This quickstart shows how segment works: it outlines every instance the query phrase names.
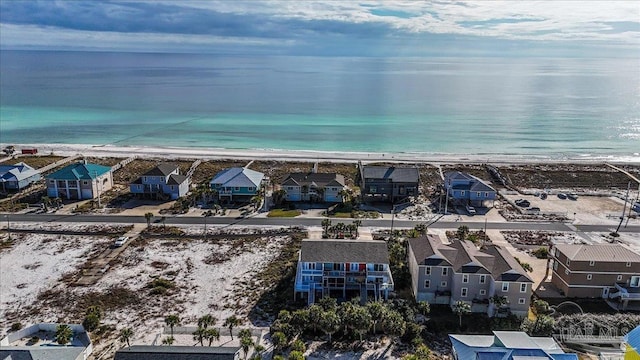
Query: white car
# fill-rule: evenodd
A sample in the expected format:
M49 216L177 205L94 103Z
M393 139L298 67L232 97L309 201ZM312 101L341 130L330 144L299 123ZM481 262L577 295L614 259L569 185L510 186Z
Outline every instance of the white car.
M116 247L120 247L124 245L129 239L129 237L123 236L121 236L115 241L114 246Z
M474 207L467 205L466 208L467 212L471 215L475 215L476 213L476 211Z

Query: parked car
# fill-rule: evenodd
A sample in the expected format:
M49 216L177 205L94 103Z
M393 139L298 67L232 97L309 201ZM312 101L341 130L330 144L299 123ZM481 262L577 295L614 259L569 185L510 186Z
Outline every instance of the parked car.
M114 244L115 247L120 247L124 245L129 239L129 237L123 236L122 236L118 238L117 239Z
M560 199L567 199L567 195L563 193L558 193L557 196Z
M541 193L540 195L540 199L545 200L546 200L548 195L546 194L548 193Z
M471 215L475 215L476 213L476 211L474 207L467 205L466 207L466 211Z
M634 211L640 213L640 202L636 202L633 206L632 209Z
M570 194L566 194L567 198L571 200L575 200L574 201L578 199L578 195L574 193L568 193Z
M538 207L530 207L528 210L532 212L536 212L536 213L540 212L540 208Z
M530 202L528 200L524 199L519 199L515 201L515 204L518 206L523 207L525 208L530 206Z

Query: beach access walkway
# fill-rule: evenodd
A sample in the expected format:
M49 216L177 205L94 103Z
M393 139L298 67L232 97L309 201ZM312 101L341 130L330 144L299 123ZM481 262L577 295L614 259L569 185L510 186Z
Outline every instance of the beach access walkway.
M89 267L81 270L82 272L81 277L73 284L77 286L90 286L96 284L108 270L111 262L117 258L131 242L138 238L141 232L146 228L146 224L135 224L132 229L123 235L124 236L130 238L123 246L117 247L112 245L97 256L96 258L88 260Z

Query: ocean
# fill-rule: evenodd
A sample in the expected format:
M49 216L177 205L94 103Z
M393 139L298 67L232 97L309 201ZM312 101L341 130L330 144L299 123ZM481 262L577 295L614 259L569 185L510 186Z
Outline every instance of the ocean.
M314 150L318 151L468 154L503 154L557 156L629 156L640 152L640 68L638 59L528 58L493 57L489 58L448 57L406 58L373 58L181 54L29 51L0 51L0 140L3 144L24 143L99 144L247 149Z

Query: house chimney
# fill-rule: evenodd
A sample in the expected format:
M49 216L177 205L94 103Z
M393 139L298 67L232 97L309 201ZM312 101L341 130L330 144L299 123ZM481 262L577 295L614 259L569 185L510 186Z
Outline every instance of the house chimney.
M87 163L87 161L85 157L84 156L82 162L85 166Z
M318 169L318 163L316 163L318 162L314 163L314 165L312 169L312 173L317 173Z

